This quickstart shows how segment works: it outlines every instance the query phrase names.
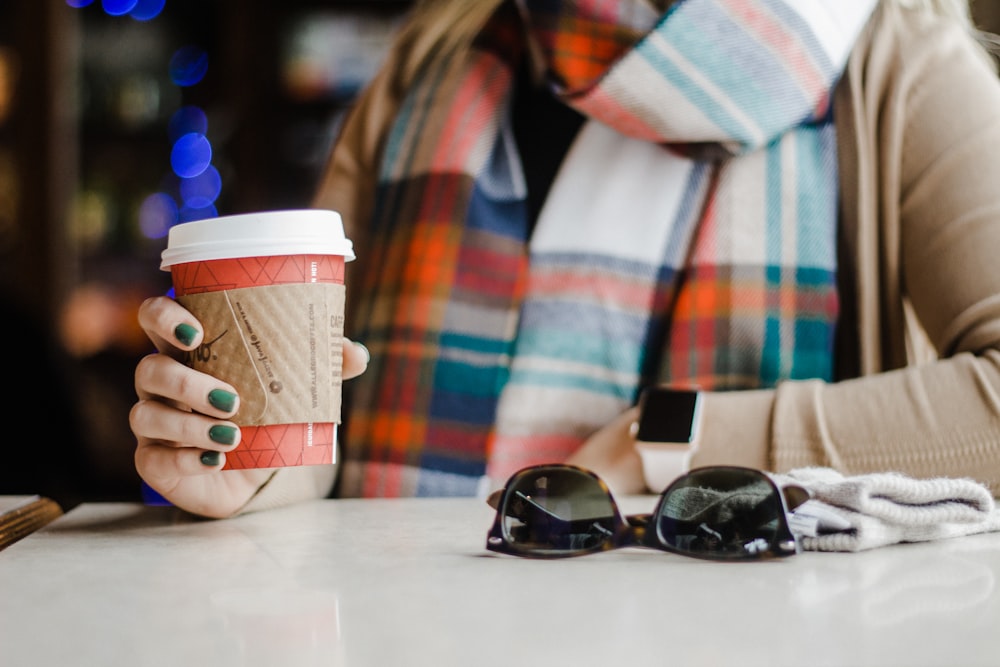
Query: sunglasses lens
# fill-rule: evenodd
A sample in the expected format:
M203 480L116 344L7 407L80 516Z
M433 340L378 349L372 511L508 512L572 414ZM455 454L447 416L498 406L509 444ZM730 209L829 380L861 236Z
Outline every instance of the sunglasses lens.
M747 469L722 467L694 471L673 484L665 493L655 516L655 530L660 541L684 553L716 559L747 559L796 553L795 542L787 528L784 507L776 487L763 473Z
M539 468L522 473L509 483L501 511L504 536L509 545L522 552L543 556L571 555L597 549L614 536L616 513L611 499L606 490L598 480L578 470L559 468Z

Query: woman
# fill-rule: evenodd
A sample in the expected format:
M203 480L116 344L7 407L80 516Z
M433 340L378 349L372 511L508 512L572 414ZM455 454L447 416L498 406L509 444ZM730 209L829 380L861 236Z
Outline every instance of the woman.
M342 212L359 255L350 277L348 329L367 346L345 345L345 375L351 380L340 467L221 472L225 452L236 444L210 440L239 404L230 387L189 370L173 359L200 342L200 324L172 300L154 297L140 309L140 321L161 352L140 362L131 425L138 439L136 465L143 478L171 501L195 513L219 517L328 494L338 472L337 495L481 494L523 465L560 459L592 468L620 492L643 491L652 461L639 458L630 430L640 387L662 383L703 389L699 445L688 465L731 463L778 471L808 465L830 466L848 474L890 469L916 476L968 476L1000 489L1000 272L992 250L1000 245L1000 85L990 59L977 42L963 0L831 0L804 6L775 0L621 0L616 3L440 0L421 4L341 133L315 203Z

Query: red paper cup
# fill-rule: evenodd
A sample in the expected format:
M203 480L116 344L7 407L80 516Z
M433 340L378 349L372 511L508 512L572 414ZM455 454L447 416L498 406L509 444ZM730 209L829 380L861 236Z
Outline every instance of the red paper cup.
M200 320L204 329L203 344L187 355L187 364L232 384L240 394L241 408L232 420L241 426L241 445L227 454L226 469L268 468L335 463L341 392L345 261L354 260L353 244L347 239L338 213L324 210L290 210L227 216L177 225L170 230L167 249L162 253L161 269L170 270L176 298Z

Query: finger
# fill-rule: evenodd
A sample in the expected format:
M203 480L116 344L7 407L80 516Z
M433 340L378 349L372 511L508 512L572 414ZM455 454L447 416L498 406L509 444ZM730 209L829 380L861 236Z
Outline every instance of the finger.
M130 409L129 420L131 429L140 441L156 443L176 448L193 448L215 451L229 451L236 447L241 439L241 432L238 426L232 422L214 419L194 412L184 412L156 400L140 400Z
M362 344L345 338L343 346L343 368L342 375L344 379L349 379L361 375L367 368L370 358L370 354L367 348Z
M187 310L175 300L165 296L148 298L138 308L138 317L140 325L160 351L172 348L187 350L194 349L202 342L203 332L200 322Z
M140 360L135 370L135 386L137 395L141 399L164 398L203 414L215 417L230 417L238 411L240 404L239 396L233 386L205 373L195 370L164 354L151 354Z
M135 452L135 467L140 476L155 487L158 480L176 480L180 478L217 472L225 465L226 459L225 453L194 448L179 448L146 441L140 443Z

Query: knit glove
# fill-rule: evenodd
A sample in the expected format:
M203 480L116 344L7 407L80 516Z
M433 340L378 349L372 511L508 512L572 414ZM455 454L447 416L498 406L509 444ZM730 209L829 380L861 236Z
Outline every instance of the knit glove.
M985 486L970 479L941 478L916 479L897 473L873 473L847 477L830 468L803 468L772 476L779 486L796 485L807 488L812 498L796 508L789 517L790 526L805 550L855 552L897 543L928 541L1000 530L1000 513L990 492Z

